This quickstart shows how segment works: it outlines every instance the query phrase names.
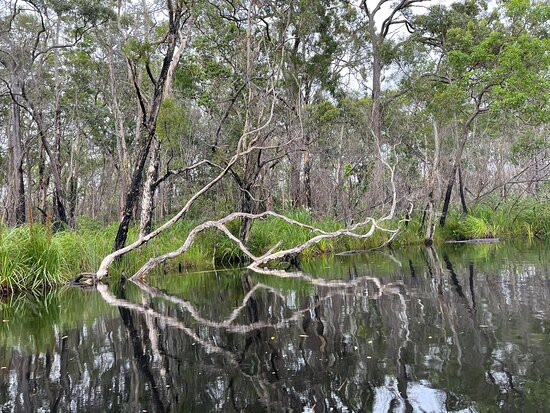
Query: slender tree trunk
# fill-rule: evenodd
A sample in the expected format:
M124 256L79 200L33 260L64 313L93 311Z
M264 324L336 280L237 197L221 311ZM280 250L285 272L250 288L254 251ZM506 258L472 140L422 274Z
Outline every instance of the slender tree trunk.
M155 182L158 178L158 174L160 159L160 148L161 144L159 140L155 138L152 145L150 156L150 161L145 182L141 208L140 231L140 236L144 236L151 231L153 206L154 202L154 195L156 187Z
M462 210L462 216L465 217L468 213L468 209L466 204L464 186L462 172L461 164L460 163L458 168L459 186L459 190L461 202Z
M254 198L251 192L260 172L257 166L260 161L260 151L256 150L245 158L244 176L241 178L236 174L232 174L235 180L240 189L239 208L239 212L252 213L255 208L254 202ZM244 244L249 240L251 225L251 220L245 217L242 217L239 233L239 238Z
M54 150L56 160L56 164L60 166L62 164L61 159L62 133L62 122L61 93L61 83L59 75L59 55L58 50L56 47L53 52L54 68L55 94L54 130L55 137ZM60 21L58 18L56 25L56 44L59 44Z
M152 99L147 110L147 117L146 121L147 135L146 141L139 147L135 161L129 189L125 200L125 204L122 216L115 239L114 249L117 250L121 248L125 245L132 213L139 200L139 193L142 186L145 164L150 151L150 148L155 138L157 120L164 93L164 88L174 56L178 35L179 27L183 11L181 10L176 11L170 10L171 17L169 30L167 38L167 47L158 79L154 83L154 90ZM142 91L134 72L132 80L140 101ZM151 187L144 188L144 197L153 197L150 193L145 195L145 192L151 192ZM171 2L169 7L174 7Z
M20 112L20 105L14 100L12 103L12 125L11 136L12 158L13 193L14 207L14 221L16 225L24 224L26 220L25 189L24 182L23 157L22 138ZM19 93L16 88L14 93Z
M42 114L33 110L33 116L38 129L38 131L41 141L50 161L51 172L54 180L53 208L54 212L54 219L57 224L68 225L68 221L65 207L63 201L63 189L60 171L61 167L58 162L59 158L51 149L48 142L44 126L42 120Z
M38 183L39 187L38 192L38 207L42 215L42 223L46 223L47 207L47 190L49 183L49 177L46 173L45 152L43 144L40 142L38 170Z
M27 166L26 170L27 188L26 206L27 214L27 219L30 224L34 223L33 222L33 213L32 190L32 164L29 151L26 151L26 158Z
M193 25L193 19L189 18L185 25L185 29L178 31L178 36L180 40L179 46L175 49L173 58L168 68L168 72L167 74L163 92L165 97L172 95L172 91L173 77L175 70L181 58L187 47L188 42L191 29Z
M464 126L462 132L462 136L458 142L454 160L449 177L447 184L443 206L441 215L440 220L440 226L444 227L450 204L451 197L454 184L456 177L457 171L459 167L462 157L463 152L467 141L469 132L469 128L471 124L476 117L480 112L479 108L477 108L470 116Z
M381 141L382 114L381 105L381 78L382 64L380 60L380 55L378 41L377 37L373 37L373 50L372 73L372 112L371 127L375 142L378 151Z
M241 191L240 212L251 213L253 212L253 200L249 192L251 188L246 188L246 191ZM251 224L251 220L246 218L242 218L241 225L239 233L239 239L246 243L249 239L250 235Z
M374 16L369 21L368 29L372 40L372 60L371 64L372 76L372 101L371 124L370 123L371 132L374 142L374 153L378 154L380 153L382 138L382 114L381 91L381 82L383 63L380 49L384 40L377 32ZM383 188L385 169L380 159L376 156L373 169L370 177L371 181L369 187L375 203L382 202L385 198L385 192Z
M299 153L292 153L289 155L290 163L290 194L291 206L295 208L301 205L300 199L301 189L301 181L300 177L301 173L301 157Z
M335 184L333 188L332 195L334 197L332 202L333 214L335 217L338 216L338 210L343 211L347 223L347 217L346 210L344 207L343 197L344 192L342 186L343 181L344 177L342 171L343 149L344 125L343 123L340 128L339 138L338 142L338 146L337 163L335 173Z
M425 237L424 241L425 245L432 245L435 231L435 225L436 221L435 216L435 208L434 204L435 204L434 194L433 190L428 193L428 203L427 208L425 212L426 213L427 221Z
M435 226L436 222L435 215L435 197L434 193L435 189L435 182L439 161L440 148L439 141L439 135L437 125L434 119L433 123L434 143L434 154L432 167L429 173L428 184L428 204L425 212L427 220L425 238L425 245L432 245L435 231Z
M151 150L149 165L143 192L140 222L140 236L144 236L151 231L152 215L154 207L154 195L156 188L155 182L158 178L158 173L160 161L161 144L160 140L154 138ZM173 53L173 57L170 62L167 71L162 92L163 99L172 95L172 87L173 75L177 65L187 46L187 31L185 34L178 30L178 36L180 39L180 43ZM190 22L186 27L188 31L190 28Z
M78 174L78 163L76 159L77 155L77 151L80 145L80 134L77 134L75 140L71 146L69 169L69 175L67 179L66 186L68 213L68 220L71 228L75 228L76 224L76 210L77 202L78 180L77 178Z
M312 197L311 180L311 168L310 155L308 151L304 155L304 196L305 200L304 204L310 211L313 207Z
M308 209L312 210L312 201L311 178L311 165L309 148L307 146L303 154L304 176L303 184L304 190L304 204Z
M148 152L149 152L150 142L141 149L137 164L135 166L128 192L125 198L125 203L122 216L116 236L114 249L117 250L121 248L125 245L130 222L131 220L134 209L138 202L142 179L143 172Z
M124 116L120 108L118 101L115 76L113 62L113 49L109 46L107 51L111 97L112 110L115 120L114 124L117 140L118 168L119 200L120 217L122 216L129 180L129 169L128 151L126 141L125 127L124 120ZM141 119L140 114L138 114L138 119Z
M67 215L64 203L64 193L61 178L61 168L62 124L61 91L61 87L59 75L59 62L58 49L56 48L53 55L54 59L55 98L54 129L54 134L55 138L54 142L53 153L49 153L52 173L54 178L54 204L55 220L57 224L70 225ZM59 44L60 21L58 18L56 28L56 44ZM46 148L47 153L50 150Z

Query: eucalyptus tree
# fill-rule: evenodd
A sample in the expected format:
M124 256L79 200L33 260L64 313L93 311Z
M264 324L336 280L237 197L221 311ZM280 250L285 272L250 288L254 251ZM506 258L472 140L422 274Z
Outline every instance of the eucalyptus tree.
M373 6L370 7L367 0L362 0L361 6L366 18L366 30L370 43L371 85L372 107L371 132L378 147L382 140L382 127L383 109L382 92L383 70L391 63L392 57L392 49L395 48L395 41L392 41L391 36L396 26L404 26L408 32L414 30L411 22L412 14L411 8L428 0L401 0L391 4L390 5L388 0L380 0ZM387 12L387 17L379 17L383 12Z
M444 226L456 177L467 141L471 134L471 127L477 116L490 111L510 111L528 123L539 122L547 116L546 98L549 85L547 74L549 45L542 35L546 30L549 7L545 2L513 0L498 5L495 9L489 11L484 1L470 1L462 3L455 3L449 7L433 6L428 14L415 18L420 41L429 46L428 53L435 55L437 60L432 72L425 75L437 83L434 88L437 100L450 104L449 109L455 111L462 124L460 135L457 140L455 152L447 182L439 225Z
M358 97L367 92L370 96L370 109L365 115L369 122L363 133L365 161L372 161L369 175L365 177L364 187L369 189L368 197L373 205L379 206L386 202L389 194L381 189L386 187L387 176L383 158L389 156L397 142L391 142L391 120L386 113L397 104L396 99L409 90L401 88L396 90L395 87L402 76L400 61L403 47L414 30L413 21L415 7L420 6L429 0L402 0L391 2L387 0L376 0L378 1L343 2L340 13L341 18L347 28L344 43L346 50L341 63L345 64L344 73L353 80L347 85L347 90Z
M141 117L138 121L143 127L143 135L135 137L135 153L131 169L129 187L125 198L125 202L114 245L116 251L125 245L131 219L134 209L139 201L140 190L142 189L145 165L152 148L157 152L156 130L158 117L162 101L166 91L165 87L176 52L180 39L180 31L190 15L189 5L180 0L167 0L164 11L168 15L164 32L160 34L159 40L154 41L147 38L134 38L126 45L131 78L140 107ZM143 188L144 221L150 220L149 216L152 205L150 201L155 170L154 166L148 175L154 175L146 180L147 186ZM138 71L138 66L143 64L151 92L149 97L145 93L145 89L139 80ZM152 55L155 49L160 49L161 57L161 63L157 74L153 74L152 61ZM156 156L153 152L152 162L155 163ZM149 225L145 222L141 226L145 228Z
M340 80L343 72L346 68L345 59L347 51L346 36L349 28L345 19L342 9L319 0L297 1L289 3L289 38L285 45L287 57L285 62L283 98L286 112L285 119L289 137L293 142L288 155L290 170L289 182L291 202L294 207L304 206L310 209L313 207L311 178L313 137L306 126L309 106L328 97L335 97L341 94Z

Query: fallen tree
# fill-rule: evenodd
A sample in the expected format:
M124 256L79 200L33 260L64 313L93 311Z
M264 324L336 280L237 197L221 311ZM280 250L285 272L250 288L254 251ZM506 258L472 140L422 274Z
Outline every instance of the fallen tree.
M210 229L217 229L226 235L251 260L248 268L257 272L264 272L270 262L300 253L324 240L345 236L361 239L369 238L377 230L387 233L389 237L379 248L393 241L400 231L400 224L395 228L387 228L382 225L385 221L391 220L395 215L397 200L394 178L395 167L384 161L390 173L390 180L393 193L391 206L389 212L384 216L378 219L368 217L362 221L351 226L330 232L305 224L273 211L267 211L256 214L237 212L232 213L220 219L207 221L194 227L189 233L181 247L165 254L152 258L130 277L134 281L142 279L149 272L160 265L185 253L193 244L199 234ZM259 220L271 217L282 220L292 225L307 229L316 234L303 243L286 249L279 249L282 242L281 240L261 256L254 255L243 242L228 229L227 225L237 219ZM189 209L195 200L223 178L231 166L237 159L240 153L237 153L229 164L211 181L199 191L195 193L178 214L154 231L144 236L140 236L135 242L120 250L114 252L105 257L96 275L96 282L107 276L108 268L117 257L138 248L158 235L178 221ZM358 231L366 229L363 233ZM399 223L406 221L402 219Z
M393 193L391 206L389 212L384 216L378 219L368 217L362 221L351 226L330 232L305 224L273 211L267 211L256 214L237 212L232 213L220 219L207 221L198 225L190 231L181 247L165 254L152 258L137 271L130 279L135 280L141 279L150 271L167 261L175 258L188 251L199 234L210 229L216 229L222 232L239 247L239 249L252 261L247 268L260 272L270 262L300 253L324 240L344 236L360 239L370 238L376 230L387 233L389 237L379 248L393 241L400 231L400 224L395 228L386 228L381 224L394 218L397 200L394 178L395 167L385 163L390 172L390 179ZM285 249L279 249L281 241L273 246L261 256L254 255L247 247L243 241L236 236L228 229L227 224L237 219L245 219L254 220L263 219L271 217L285 221L289 224L309 230L316 235L301 244ZM183 217L190 208L194 201L207 191L226 175L229 169L238 159L239 153L237 153L223 170L213 179L190 198L182 209L171 219L147 235L140 235L136 241L129 245L106 256L103 260L99 269L95 275L95 281L99 281L108 274L108 269L116 258L140 247L170 227ZM366 232L358 232L363 229L367 229ZM399 223L406 221L402 219Z
M389 171L392 194L392 202L388 213L380 218L367 217L363 221L336 231L328 232L316 227L310 226L273 211L267 211L256 214L241 212L234 212L220 219L207 221L198 225L190 231L183 244L178 249L159 256L152 258L130 277L133 280L141 279L150 271L168 260L173 259L188 251L199 234L209 229L216 229L222 232L239 247L242 252L249 258L251 262L248 268L258 272L271 262L294 254L298 254L324 240L345 236L361 239L369 238L378 230L389 234L389 237L379 248L393 241L400 231L400 223L408 220L408 217L400 221L396 228L386 228L381 224L394 218L396 213L397 199L396 187L394 180L396 165L391 165L380 156L383 163ZM281 240L261 256L255 256L247 247L243 241L236 236L227 228L227 224L237 219L247 219L251 221L265 218L273 217L284 221L291 225L307 229L317 234L303 243L286 249L278 250ZM189 199L184 206L175 216L153 231L145 235L140 233L137 240L123 248L113 252L104 258L97 272L94 276L94 283L107 276L110 265L119 257L142 246L172 226L184 216L199 197L204 194L224 177L243 154L249 153L259 147L255 145L261 130L268 126L273 115L274 103L273 99L269 118L263 125L252 131L245 132L241 137L237 146L237 152L220 172ZM247 137L256 134L250 141L246 149L241 149ZM357 231L368 228L366 232ZM410 217L410 211L406 216Z
M218 220L204 222L191 230L182 246L178 249L151 259L138 270L130 279L136 280L141 279L150 271L167 261L175 258L186 252L193 244L199 234L209 229L216 229L222 232L239 247L242 252L249 258L251 262L248 268L258 272L270 262L300 253L323 240L344 236L360 239L370 238L377 229L391 235L386 243L391 242L399 232L400 228L392 229L385 228L380 225L383 221L393 218L395 208L393 206L390 214L377 220L371 217L350 227L331 232L327 232L315 227L307 225L272 211L266 211L258 214L242 213L237 212L228 215ZM267 217L274 217L293 225L308 229L318 234L301 244L287 249L278 250L281 240L261 256L255 256L239 238L228 229L227 224L237 219L247 219L252 220L263 219ZM356 232L363 228L369 228L365 233Z
M336 231L328 232L316 227L309 226L272 211L267 211L255 214L249 211L235 212L217 220L207 221L198 225L190 231L181 247L173 251L151 259L130 278L135 280L142 278L155 267L186 252L193 244L197 236L206 230L214 228L224 233L251 261L249 268L255 270L261 269L271 262L294 254L298 254L324 240L345 236L361 239L370 238L377 229L390 235L385 243L391 242L399 232L399 225L393 229L386 228L381 224L394 218L397 204L396 186L394 180L396 162L392 166L382 153L379 142L376 146L379 160L389 172L392 195L389 212L380 218L367 217L358 223ZM221 169L219 173L199 190L192 195L177 214L158 228L146 234L143 225L136 241L107 255L102 261L93 281L97 282L107 276L109 268L116 259L139 248L172 226L186 214L197 199L207 192L228 174L233 174L238 161L254 151L284 148L289 142L276 142L272 145L266 141L264 134L270 134L269 127L273 120L276 104L279 100L277 89L285 59L284 36L281 36L282 42L275 48L281 52L275 62L266 61L269 74L262 89L253 84L251 33L251 10L248 14L247 47L247 71L246 75L248 90L244 114L243 131L237 143L235 153L225 165L215 165ZM281 242L277 243L261 256L256 256L249 251L244 238L233 235L226 225L230 222L238 219L251 222L268 216L283 220L289 224L308 229L316 235L301 244L285 249L279 249ZM152 196L151 191L145 191L144 197ZM201 161L195 165L211 164L207 161ZM288 25L282 32L287 31Z

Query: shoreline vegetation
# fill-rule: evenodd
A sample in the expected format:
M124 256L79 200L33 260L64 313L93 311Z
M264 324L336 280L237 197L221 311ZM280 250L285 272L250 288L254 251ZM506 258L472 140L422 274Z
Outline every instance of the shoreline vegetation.
M96 271L103 257L112 251L112 244L117 227L116 223L103 228L99 223L83 219L76 230L53 231L51 225L29 224L13 228L0 227L0 297L18 291L38 291L67 284L80 273ZM503 241L520 239L528 241L543 240L550 236L550 205L540 204L532 200L525 200L512 204L501 204L496 210L487 204L472 207L467 216L462 216L459 211L453 211L448 215L445 227L436 229L434 244L438 245L450 241L497 238ZM160 271L166 273L193 270L204 270L247 262L246 258L238 247L221 232L210 230L198 237L190 250L178 258L168 262ZM130 276L149 259L180 247L190 230L199 223L196 219L188 219L180 221L154 242L126 255L112 268L111 277ZM262 254L281 240L281 248L302 243L312 236L309 231L272 218L267 218L253 224L248 246L253 253ZM385 243L389 235L377 230L372 237L361 240L344 236L323 241L303 252L300 257L305 260L320 255L374 249ZM392 248L424 244L424 229L422 223L422 213L412 214L409 223L403 224L401 232L391 244ZM344 223L328 218L315 219L306 209L285 211L287 216L303 223L313 225L324 230L333 231L344 227ZM139 230L135 227L130 227L129 240L135 239ZM233 233L238 233L240 223L236 220L229 228ZM397 217L387 225L396 226Z

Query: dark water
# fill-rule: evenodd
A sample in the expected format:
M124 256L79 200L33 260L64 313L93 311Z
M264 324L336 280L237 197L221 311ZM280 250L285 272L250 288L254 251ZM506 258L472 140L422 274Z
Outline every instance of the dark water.
M429 250L423 248L358 256L325 258L304 265L305 274L284 278L236 270L149 278L149 286L117 285L103 292L72 289L53 291L42 297L19 296L0 303L0 411L186 411L263 411L326 412L330 411L421 412L550 411L550 254L545 246L476 245Z

